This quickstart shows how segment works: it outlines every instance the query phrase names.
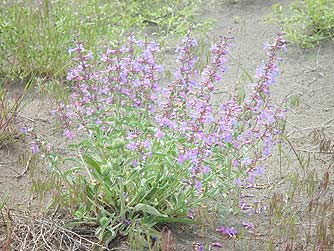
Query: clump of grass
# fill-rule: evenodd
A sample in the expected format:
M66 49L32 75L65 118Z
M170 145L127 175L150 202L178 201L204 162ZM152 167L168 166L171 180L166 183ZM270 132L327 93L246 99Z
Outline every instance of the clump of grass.
M333 181L331 171L333 163L333 142L323 129L315 129L311 132L310 137L314 144L318 146L319 151L312 151L305 149L297 150L289 139L286 141L290 146L297 160L301 170L297 169L286 177L286 183L290 188L273 193L269 205L270 240L267 244L267 250L276 250L278 246L280 250L303 250L309 248L313 250L330 250L334 248L333 213L334 204L332 194L333 190L331 185ZM314 164L314 161L319 161L320 156L320 162ZM316 164L316 169L311 167Z
M45 250L47 246L47 250L75 250L79 248L83 250L112 250L100 244L91 231L85 231L81 232L74 229L65 228L64 226L66 223L62 217L57 218L48 216L26 214L26 213L20 211L16 211L13 209L5 208L0 211L0 221L6 228L6 234L0 235L0 246L5 250Z
M6 78L0 82L0 149L5 146L11 144L15 142L15 138L19 135L19 130L18 132L16 121L17 123L17 116L19 111L25 106L26 102L24 99L27 93L32 86L34 82L33 77L32 77L26 81L25 87L23 91L18 95L14 97L10 97L9 92L9 86L10 80Z
M95 53L105 41L118 43L123 34L135 29L138 33L148 27L163 38L169 35L184 35L194 21L194 13L201 1L173 1L159 0L151 1L147 0L137 1L105 1L99 0L87 1L43 0L38 3L34 1L6 1L0 5L0 32L1 36L0 47L0 63L2 74L8 74L10 68L12 75L36 73L40 75L52 76L56 74L63 76L70 56L66 52L77 35L86 42L86 47L90 49Z
M334 247L333 216L333 200L332 196L327 196L330 189L330 177L327 169L325 170L322 177L316 177L314 169L305 178L299 177L291 182L290 191L277 194L274 194L270 203L271 205L269 210L270 216L270 225L272 242L276 245L282 245L282 250L295 250L296 247L302 248L311 247L316 250L330 250ZM291 197L287 194L291 194L291 188L295 190L297 186L298 193ZM274 249L268 247L269 251ZM282 228L286 231L281 231Z
M274 5L274 10L279 20L287 34L287 39L303 47L312 47L316 44L325 39L334 39L334 0L303 0L305 1L298 0L289 7L288 13L285 12L281 4Z

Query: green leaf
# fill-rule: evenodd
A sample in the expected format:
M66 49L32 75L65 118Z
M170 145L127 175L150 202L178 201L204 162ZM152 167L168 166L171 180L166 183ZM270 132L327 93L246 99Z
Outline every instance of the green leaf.
M65 171L62 173L63 177L65 177L74 173L77 171L82 170L82 168L80 167L74 167L70 169Z
M196 222L195 220L187 218L168 217L155 217L152 219L156 222L161 223L176 223L191 224L195 224Z
M167 216L161 213L155 208L149 205L141 203L138 204L134 207L135 211L143 211L143 212L148 214L150 215L162 217L167 217Z
M83 159L87 165L95 170L96 170L99 175L102 175L101 169L99 164L93 159L90 157L86 155L83 155Z

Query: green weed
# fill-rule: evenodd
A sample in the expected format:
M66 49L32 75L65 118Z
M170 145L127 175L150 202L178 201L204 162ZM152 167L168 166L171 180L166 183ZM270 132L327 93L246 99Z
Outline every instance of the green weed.
M270 240L267 244L267 250L298 250L332 250L334 246L333 217L333 200L331 187L332 181L329 169L320 170L311 168L314 164L315 158L311 157L309 153L301 153L295 149L291 142L288 139L286 142L289 144L293 153L296 157L302 170L302 176L298 169L286 176L286 184L290 187L285 191L275 192L272 197L269 203L269 220L271 231L269 235ZM311 133L311 137L315 145L318 145L320 152L328 153L329 148L324 148L323 143L331 141L326 134L318 129ZM323 159L322 163L325 163Z
M25 105L29 101L24 99L27 93L34 84L33 77L32 77L26 81L25 87L21 93L14 97L9 97L9 86L10 80L6 78L0 82L0 148L1 148L14 142L18 134L18 131L16 127L16 121L18 113Z
M5 1L0 7L0 33L1 37L0 48L0 63L2 74L7 74L9 71L12 75L36 73L45 76L63 76L70 56L66 52L72 43L78 36L86 42L86 47L95 52L104 44L111 41L116 44L124 34L135 30L137 34L146 32L158 34L163 40L169 35L184 35L189 27L194 23L195 11L201 1L178 1L155 0L134 1L130 0L122 1L109 1L95 0L91 1L75 0L70 1L60 0L43 0L39 5L33 1ZM203 24L194 24L199 28Z
M299 0L289 6L288 10L285 10L282 5L278 4L274 5L273 9L280 23L282 24L283 28L287 33L287 39L303 47L313 47L317 43L325 39L334 39L334 0L307 0L303 1Z
M301 103L300 96L296 94L297 95L292 95L289 99L289 106L293 109L299 107Z

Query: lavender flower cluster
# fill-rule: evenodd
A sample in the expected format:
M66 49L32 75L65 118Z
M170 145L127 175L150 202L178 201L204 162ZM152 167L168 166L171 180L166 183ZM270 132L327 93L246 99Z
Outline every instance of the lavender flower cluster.
M72 59L76 64L74 68L68 70L67 79L73 83L72 92L68 104L60 103L56 112L63 123L64 132L64 136L69 139L73 139L75 135L83 131L91 136L91 130L87 129L93 121L96 125L101 125L101 129L108 130L112 125L108 124L107 118L111 116L117 116L118 111L114 106L124 107L143 108L153 111L158 87L159 77L159 73L163 70L157 62L155 55L159 50L159 46L154 42L150 42L136 41L133 35L129 36L127 45L119 49L113 49L107 48L100 58L100 62L96 65L93 64L93 57L91 52L84 49L82 42L77 43L75 48L69 50L71 53L75 53L76 57ZM142 51L140 57L136 57L135 52L135 46Z
M83 43L79 42L70 52L74 54L74 67L68 70L67 80L74 84L68 102L60 103L56 112L62 122L65 137L71 140L77 135L84 134L92 137L94 133L93 126L107 133L118 126L108 118L120 116L130 110L150 122L152 133L143 137L143 132L126 131L126 146L130 151L146 155L136 161L145 161L152 153L153 145L169 140L175 140L175 162L181 167L189 169L191 179L187 182L199 191L203 191L203 182L213 170L218 170L230 166L236 174L233 178L238 185L248 185L253 183L255 177L263 173L262 163L269 157L281 131L278 123L284 118L285 110L273 104L270 95L270 88L279 72L278 65L280 59L277 55L280 50L285 50L285 41L282 33L278 33L275 42L266 46L269 60L256 70L256 82L250 86L250 91L243 99L231 94L228 100L215 107L212 95L225 70L232 36L222 37L211 47L211 62L199 73L195 67L198 60L194 53L197 43L190 33L184 38L182 45L177 48L178 55L174 81L164 88L159 84L162 68L156 59L160 49L157 43L146 40L138 40L130 34L126 45L118 49L106 48L100 59L94 59L91 52L85 50Z

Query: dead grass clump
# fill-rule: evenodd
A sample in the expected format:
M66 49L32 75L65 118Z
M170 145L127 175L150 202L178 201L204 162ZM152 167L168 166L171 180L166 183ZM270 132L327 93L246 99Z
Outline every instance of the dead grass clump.
M3 209L1 214L2 218L2 231L0 227L0 249L5 251L24 250L29 250L36 251L34 250L63 251L78 250L82 251L103 250L112 250L104 246L100 245L94 237L94 230L88 229L74 229L64 227L66 223L59 218L54 218L46 216L33 216L7 209Z

